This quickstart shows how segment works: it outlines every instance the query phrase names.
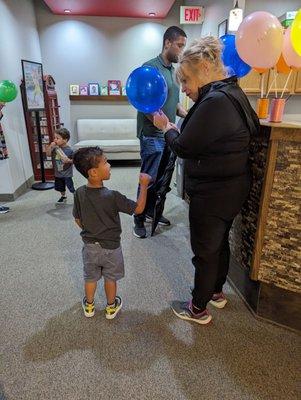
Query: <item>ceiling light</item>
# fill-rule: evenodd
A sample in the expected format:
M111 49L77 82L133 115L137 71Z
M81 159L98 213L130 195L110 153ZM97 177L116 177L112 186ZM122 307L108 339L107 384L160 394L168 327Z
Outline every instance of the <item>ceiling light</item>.
M71 13L71 10L69 9L64 9L64 13Z
M151 17L153 17L157 14L153 12L151 12L147 14Z

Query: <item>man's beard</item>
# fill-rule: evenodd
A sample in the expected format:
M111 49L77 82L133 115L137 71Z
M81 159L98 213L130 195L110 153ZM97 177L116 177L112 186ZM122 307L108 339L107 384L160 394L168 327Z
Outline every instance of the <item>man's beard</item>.
M167 57L169 61L169 62L173 63L177 63L178 61L178 56L171 54L172 55L168 55L168 57Z

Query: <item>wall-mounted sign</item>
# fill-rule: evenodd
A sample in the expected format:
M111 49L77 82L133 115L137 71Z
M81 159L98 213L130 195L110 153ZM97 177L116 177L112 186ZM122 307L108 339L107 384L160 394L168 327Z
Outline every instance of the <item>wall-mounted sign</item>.
M279 18L280 23L281 21L282 26L284 26L286 28L293 24L292 23L297 14L297 11L289 11L291 12L287 12L280 17Z
M180 6L180 24L201 24L204 20L204 7L198 6Z

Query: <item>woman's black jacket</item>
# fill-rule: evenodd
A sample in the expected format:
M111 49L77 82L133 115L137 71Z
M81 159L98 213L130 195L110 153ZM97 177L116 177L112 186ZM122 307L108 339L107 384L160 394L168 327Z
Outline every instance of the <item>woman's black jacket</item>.
M249 167L248 163L250 136L258 134L259 126L259 121L246 96L239 86L235 77L231 77L223 80L210 83L200 89L198 100L191 109L183 122L180 134L172 129L166 132L165 138L174 153L181 158L185 159L186 190L190 196L210 189L212 183L216 188L216 183L222 189L223 183L248 174Z

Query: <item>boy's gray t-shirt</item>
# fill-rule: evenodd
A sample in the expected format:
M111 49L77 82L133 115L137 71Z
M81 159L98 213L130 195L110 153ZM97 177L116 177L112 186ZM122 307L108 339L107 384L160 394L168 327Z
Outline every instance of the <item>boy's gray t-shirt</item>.
M131 215L134 213L137 203L123 195L119 191L111 190L105 187L99 188L91 188L86 186L82 186L76 190L74 197L74 202L73 215L75 219L79 219L83 227L81 234L82 238L85 243L90 243L99 242L103 248L110 249L115 249L120 246L121 224L120 222L119 211Z
M51 153L52 161L54 169L54 173L55 177L60 178L68 178L73 176L73 164L69 163L64 164L61 159L59 153L56 148L54 148ZM60 147L60 150L62 150L68 158L72 159L73 157L73 151L70 146L66 146L64 147Z

